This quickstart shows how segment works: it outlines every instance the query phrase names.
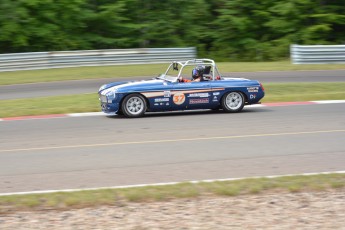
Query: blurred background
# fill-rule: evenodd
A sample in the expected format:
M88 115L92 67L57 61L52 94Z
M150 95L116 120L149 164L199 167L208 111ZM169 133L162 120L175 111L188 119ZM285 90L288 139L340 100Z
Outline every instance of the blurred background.
M325 44L345 44L345 5L343 0L265 0L259 1L237 0L215 0L211 1L199 0L88 0L0 0L0 53L75 50L104 49L170 47L197 47L198 56L213 58L219 61L263 61L285 59L289 57L289 44Z

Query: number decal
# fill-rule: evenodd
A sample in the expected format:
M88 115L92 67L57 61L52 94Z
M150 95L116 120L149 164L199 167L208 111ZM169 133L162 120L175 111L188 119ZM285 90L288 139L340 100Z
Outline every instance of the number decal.
M173 101L176 105L180 105L184 103L185 101L185 95L182 93L176 93L175 95L174 93L173 100Z

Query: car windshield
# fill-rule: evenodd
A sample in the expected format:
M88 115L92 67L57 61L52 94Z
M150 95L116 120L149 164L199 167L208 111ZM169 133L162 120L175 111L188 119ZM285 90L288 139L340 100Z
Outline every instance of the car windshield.
M159 79L165 80L171 82L176 82L177 78L177 76L172 76L164 74L161 74L156 78Z

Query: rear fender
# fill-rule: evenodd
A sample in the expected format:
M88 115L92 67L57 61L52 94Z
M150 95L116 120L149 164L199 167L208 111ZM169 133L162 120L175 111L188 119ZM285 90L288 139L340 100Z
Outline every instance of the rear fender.
M226 92L225 92L220 99L220 104L224 96L226 96L228 93L233 92L238 92L242 93L242 94L244 98L246 104L248 101L248 97L247 92L245 92L242 90L230 90Z

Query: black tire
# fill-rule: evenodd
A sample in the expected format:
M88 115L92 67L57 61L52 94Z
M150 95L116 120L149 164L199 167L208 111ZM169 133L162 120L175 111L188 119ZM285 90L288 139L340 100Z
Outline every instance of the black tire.
M146 111L147 107L145 98L142 95L138 94L131 94L127 96L126 96L123 101L121 106L121 110L124 115L125 116L131 118L139 117L143 116Z
M119 110L116 114L120 116L124 115L122 111L123 110Z
M233 113L240 112L243 108L245 103L245 99L242 93L240 92L230 92L226 94L225 94L222 99L221 101L221 105L224 111L229 113Z

